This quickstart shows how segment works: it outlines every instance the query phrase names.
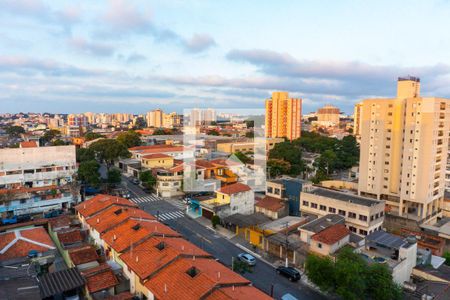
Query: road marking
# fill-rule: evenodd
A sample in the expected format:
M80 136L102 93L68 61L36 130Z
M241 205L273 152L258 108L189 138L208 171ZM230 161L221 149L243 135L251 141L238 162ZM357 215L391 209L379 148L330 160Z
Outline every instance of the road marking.
M184 212L182 211L171 211L173 212L168 212L160 214L158 217L159 219L164 221L167 220L173 219L180 218L184 216Z

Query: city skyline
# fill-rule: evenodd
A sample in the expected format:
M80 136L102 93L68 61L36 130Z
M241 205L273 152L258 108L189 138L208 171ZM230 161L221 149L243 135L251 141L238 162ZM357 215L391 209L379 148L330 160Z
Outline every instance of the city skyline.
M255 15L256 2L240 3L224 3L193 1L156 1L151 3L123 1L85 2L75 8L68 2L22 1L1 1L0 9L3 25L0 31L0 80L2 112L32 111L57 113L106 112L142 113L155 108L180 112L185 108L199 107L228 108L264 108L264 101L274 91L286 91L294 97L303 99L304 112L313 111L327 103L333 103L346 113L351 113L354 104L364 98L383 97L393 94L395 90L394 80L399 76L412 75L423 78L422 95L450 96L450 62L447 51L450 39L434 28L446 28L450 7L446 1L432 1L405 5L406 2L366 4L325 2L304 4L283 3L260 5ZM340 13L330 14L323 11L324 5ZM281 16L282 22L264 22ZM426 49L433 49L433 55L428 55Z

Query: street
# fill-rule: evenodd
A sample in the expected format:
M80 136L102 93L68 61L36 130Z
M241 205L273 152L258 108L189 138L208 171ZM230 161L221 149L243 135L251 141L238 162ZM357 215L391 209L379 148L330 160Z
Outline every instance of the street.
M232 259L244 251L226 238L218 234L211 229L204 226L198 222L185 215L185 205L180 200L174 199L169 199L165 200L146 193L138 186L133 184L124 176L122 185L129 190L132 196L131 200L139 205L139 207L155 216L159 216L160 221L180 233L188 240L199 247L210 253L222 263L231 268ZM248 272L242 275L253 283L253 285L270 295L273 284L274 298L279 300L283 294L289 293L300 299L326 299L326 297L301 282L291 282L287 279L277 274L274 267L256 257L257 263L252 273Z

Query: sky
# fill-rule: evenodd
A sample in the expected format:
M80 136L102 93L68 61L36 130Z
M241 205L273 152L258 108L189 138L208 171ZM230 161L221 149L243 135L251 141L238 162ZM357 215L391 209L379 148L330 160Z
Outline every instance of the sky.
M112 0L80 1L0 0L0 112L49 112L56 113L105 112L125 112L138 114L156 108L178 112L195 107L208 107L232 109L264 108L264 101L275 90L289 91L291 97L303 98L303 112L310 112L325 104L333 104L350 114L354 104L364 98L395 96L397 76L412 75L421 77L422 95L450 98L450 0L364 1L336 0L299 1L172 0L150 1Z

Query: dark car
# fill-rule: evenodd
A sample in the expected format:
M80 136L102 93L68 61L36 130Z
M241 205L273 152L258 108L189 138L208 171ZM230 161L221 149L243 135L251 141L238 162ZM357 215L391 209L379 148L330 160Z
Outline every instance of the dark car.
M286 277L291 281L298 281L301 277L301 275L299 271L292 267L279 266L276 270L277 273Z

